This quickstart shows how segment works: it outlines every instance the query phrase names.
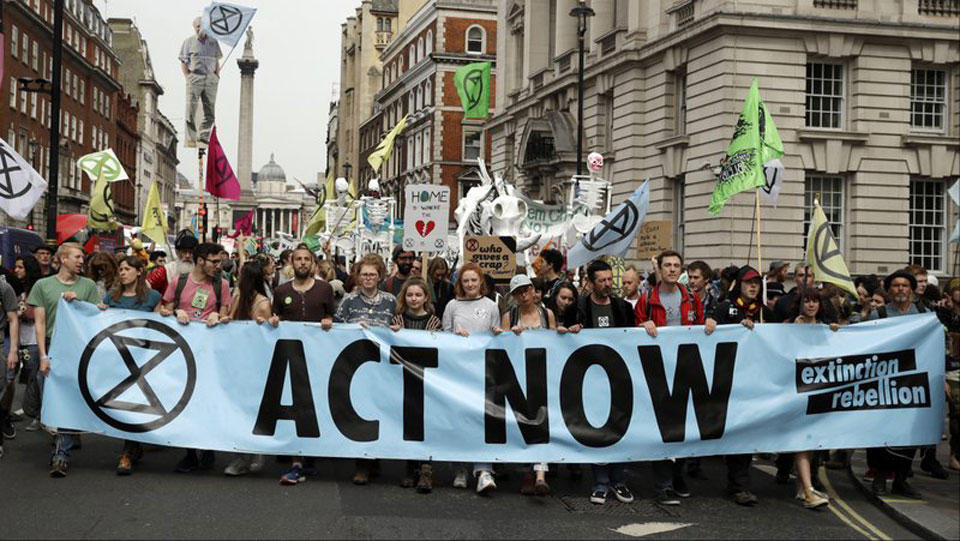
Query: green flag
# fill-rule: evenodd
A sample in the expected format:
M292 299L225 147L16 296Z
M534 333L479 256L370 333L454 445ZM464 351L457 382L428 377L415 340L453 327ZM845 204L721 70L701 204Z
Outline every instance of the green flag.
M722 168L709 207L711 215L718 215L728 199L739 192L764 186L766 182L763 169L764 163L784 155L783 146L774 123L759 95L758 82L755 77L734 131L733 137L726 156L722 162Z
M491 62L478 62L469 64L458 69L454 75L454 83L462 104L465 114L465 118L486 118L489 114Z
M116 229L117 225L113 209L112 190L108 180L106 170L100 169L98 177L91 196L88 214L88 225L96 229L110 231Z

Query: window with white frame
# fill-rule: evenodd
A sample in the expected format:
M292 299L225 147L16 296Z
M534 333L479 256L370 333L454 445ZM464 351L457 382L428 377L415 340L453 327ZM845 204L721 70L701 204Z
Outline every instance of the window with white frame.
M433 35L432 30L428 30L426 35L425 50L425 55L430 55L433 51Z
M405 159L406 165L406 170L412 169L412 165L413 147L414 140L412 136L407 136L407 143L406 148L407 146L406 161Z
M424 99L424 106L429 106L433 104L432 86L432 82L428 79L425 84Z
M843 177L835 175L825 175L809 172L805 174L803 244L805 250L814 204L814 199L819 198L820 205L830 225L834 236L841 250L843 249L844 213L844 186Z
M38 71L39 53L39 45L37 41L32 41L31 60L31 67L34 71Z
M425 58L425 48L424 37L419 37L417 45L418 56L418 60L421 60Z
M36 119L37 117L37 101L38 95L30 92L29 96L30 102L30 112L31 118Z
M84 140L84 123L83 119L79 119L78 124L78 142L82 144L83 144Z
M909 262L923 267L930 271L946 271L945 259L947 231L946 183L942 180L924 179L913 179L910 184L909 227Z
M11 32L11 38L10 53L13 58L17 58L18 56L19 29L16 25L12 25Z
M75 100L79 100L79 78L75 72L72 76L72 88L73 96Z
M416 49L414 45L411 45L408 51L409 57L409 66L412 67L416 64L417 61L416 56Z
M27 93L25 90L20 90L20 112L23 114L27 114L27 108L28 104Z
M911 128L927 131L943 131L945 126L946 96L946 72L941 70L922 68L914 68L911 73Z
M470 128L464 127L463 146L463 156L462 161L475 163L477 158L481 157L482 151L482 132L477 128Z
M685 71L677 71L674 75L675 88L674 89L674 108L675 112L674 121L675 134L679 135L686 134L687 108L687 76Z
M415 96L413 91L411 91L408 95L408 114L413 114L415 111Z
M21 54L20 59L26 66L29 61L29 44L30 40L25 32L21 34Z
M15 110L17 106L17 81L16 77L10 77L10 91L9 106Z
M80 79L79 84L79 99L81 103L81 104L85 104L85 80L81 79Z
M483 54L485 49L484 44L484 38L485 38L483 29L479 26L472 26L467 30L466 41L466 52L469 54Z
M422 158L421 163L426 164L431 161L430 151L431 153L431 130L428 126L424 131L422 154Z
M597 96L599 100L603 117L603 134L603 142L608 153L613 150L613 121L614 117L613 94L612 90Z
M415 136L414 140L413 151L411 158L412 165L414 168L419 167L420 163L422 143L422 133L418 132Z
M806 67L806 127L839 129L843 127L844 89L844 65L835 63L807 62Z
M423 97L422 88L418 86L415 90L415 110L418 111L422 109L423 103Z

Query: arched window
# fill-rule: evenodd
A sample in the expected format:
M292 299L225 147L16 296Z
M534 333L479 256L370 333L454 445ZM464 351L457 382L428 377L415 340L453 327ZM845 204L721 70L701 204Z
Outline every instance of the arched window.
M422 134L418 132L416 135L413 149L412 162L413 167L418 167L420 164L421 150L422 138Z
M428 79L425 84L424 99L424 106L429 106L433 104L432 82Z
M413 114L415 111L415 97L413 92L408 93L408 114Z
M425 54L428 55L433 52L433 35L432 30L428 30L426 37L426 43Z
M397 75L398 79L399 77L402 73L404 70L404 62L402 54L398 59L398 68Z
M425 164L430 162L431 155L430 157L431 140L430 136L431 132L430 128L424 129L423 146L422 153L423 151L422 163Z
M423 104L422 88L417 87L415 91L415 111L419 111L422 108Z
M485 50L485 33L482 27L475 25L467 29L466 40L466 52L469 54L483 54Z
M418 41L417 47L419 60L420 60L424 59L425 55L425 46L423 37L421 37Z
M416 51L415 47L411 45L409 49L409 66L412 68L416 63L417 62L416 57Z

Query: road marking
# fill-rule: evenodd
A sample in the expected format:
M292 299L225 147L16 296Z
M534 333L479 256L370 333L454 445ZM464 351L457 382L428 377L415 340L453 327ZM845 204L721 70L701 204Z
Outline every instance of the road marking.
M918 504L927 504L927 502L923 500L906 499L879 498L886 503L897 503Z
M685 523L651 522L646 523L636 523L628 524L615 529L610 530L625 535L633 537L641 537L654 534L669 532L691 526L693 524Z
M826 474L825 468L821 466L818 471L818 476L826 489L829 496L833 500L855 520L872 532L882 541L891 541L891 538L878 529L878 528L853 510L837 493L832 486Z

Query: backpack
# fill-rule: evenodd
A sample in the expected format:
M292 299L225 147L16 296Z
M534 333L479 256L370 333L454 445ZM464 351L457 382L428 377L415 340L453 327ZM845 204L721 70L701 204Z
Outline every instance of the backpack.
M190 273L184 273L179 275L177 285L175 290L174 305L174 310L179 309L182 292L185 289L186 281ZM222 296L221 287L222 283L215 283L213 286L218 312L222 307ZM219 281L223 279L221 276L218 276Z

